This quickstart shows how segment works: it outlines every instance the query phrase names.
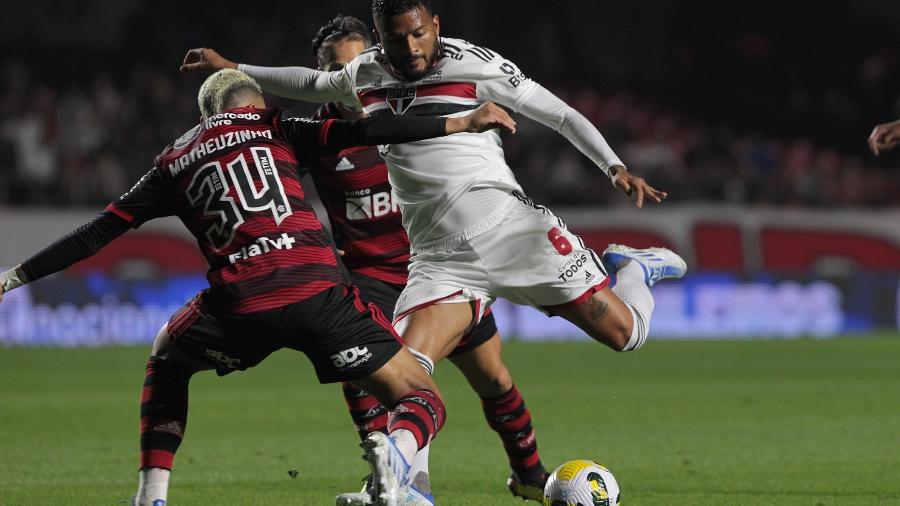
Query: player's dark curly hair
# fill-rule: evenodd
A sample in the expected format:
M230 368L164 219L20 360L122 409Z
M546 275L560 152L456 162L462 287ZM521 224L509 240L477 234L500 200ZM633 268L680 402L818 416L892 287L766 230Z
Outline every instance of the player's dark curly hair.
M364 42L367 48L372 45L371 32L367 24L356 17L338 14L332 19L320 28L312 41L312 49L313 55L317 60L321 60L320 56L320 52L326 44L346 39L351 40L360 40Z
M381 24L385 19L411 11L420 8L424 9L427 13L433 13L431 2L430 0L372 0L372 11L373 17L376 23Z

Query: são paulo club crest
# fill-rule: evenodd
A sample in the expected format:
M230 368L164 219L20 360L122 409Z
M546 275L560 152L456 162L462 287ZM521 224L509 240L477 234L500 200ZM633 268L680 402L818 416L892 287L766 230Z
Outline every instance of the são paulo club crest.
M387 102L394 113L400 115L406 112L416 99L416 87L403 87L401 88L392 88L388 90L387 99L386 97Z

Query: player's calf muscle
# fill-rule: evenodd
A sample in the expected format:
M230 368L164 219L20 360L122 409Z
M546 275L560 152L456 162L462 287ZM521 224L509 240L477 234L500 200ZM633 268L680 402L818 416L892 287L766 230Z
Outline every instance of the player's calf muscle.
M511 376L501 357L501 342L499 334L495 334L491 339L480 346L466 353L449 357L455 366L462 372L469 383L480 397L493 397L509 391L513 384Z
M558 314L578 326L594 339L608 346L617 351L622 351L628 343L632 333L634 323L630 312L624 304L612 293L606 294L607 289L597 293L586 301L574 307L559 310Z

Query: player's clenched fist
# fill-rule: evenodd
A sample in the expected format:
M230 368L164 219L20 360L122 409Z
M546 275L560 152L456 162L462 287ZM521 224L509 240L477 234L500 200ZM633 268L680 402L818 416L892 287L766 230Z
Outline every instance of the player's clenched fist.
M237 69L237 64L223 57L213 49L209 48L195 48L188 51L180 68L180 72L184 73L192 71L203 70L214 71L228 68L233 69Z
M888 150L900 144L900 119L896 121L879 125L874 128L868 139L869 146L874 155L880 155L882 151Z
M479 133L497 128L501 128L515 134L516 129L516 123L506 110L499 106L490 102L486 102L480 106L473 112L466 116L458 118L448 118L447 123L447 133L457 133L462 132Z

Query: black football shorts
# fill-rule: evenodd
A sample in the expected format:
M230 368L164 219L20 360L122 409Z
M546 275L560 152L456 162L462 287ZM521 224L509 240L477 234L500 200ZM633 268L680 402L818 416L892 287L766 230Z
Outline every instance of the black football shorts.
M389 321L377 307L367 305L362 302L356 287L339 284L301 301L280 308L244 315L228 315L218 310L208 301L205 290L172 316L166 328L176 347L191 358L209 364L221 376L237 370L245 370L258 364L274 351L285 347L305 353L313 364L320 383L356 380L370 375L390 360L402 347Z

